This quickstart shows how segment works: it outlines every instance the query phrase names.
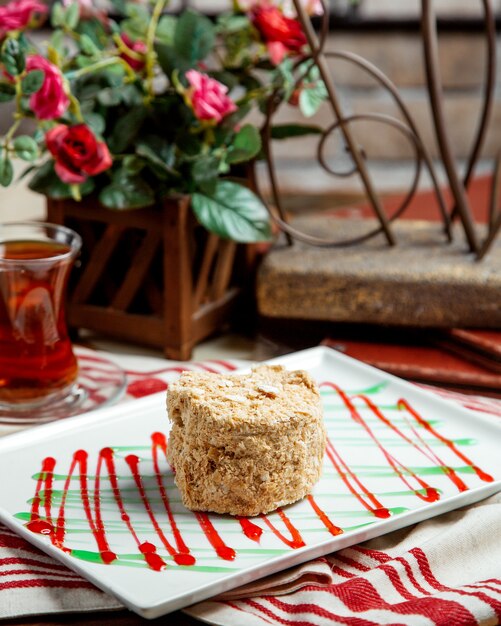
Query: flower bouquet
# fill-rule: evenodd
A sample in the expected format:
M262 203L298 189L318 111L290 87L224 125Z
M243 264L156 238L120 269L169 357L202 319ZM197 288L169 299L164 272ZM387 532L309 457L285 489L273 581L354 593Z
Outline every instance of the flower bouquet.
M89 0L56 2L51 10L38 0L13 0L0 8L0 102L10 102L14 109L12 124L0 142L0 184L7 187L14 177L13 156L31 163L22 176L30 176L29 188L50 197L79 199L92 193L103 207L114 210L136 209L157 204L163 197L188 195L198 222L221 237L247 243L270 238L269 214L259 197L233 177L235 168L259 157L262 151L260 129L247 118L254 111L264 112L271 96L274 103L286 101L300 107L306 115L312 115L325 97L325 88L308 54L307 43L291 2L276 0L235 0L232 8L214 20L188 8L179 14L169 14L167 0L145 3L111 0L106 11ZM273 136L281 138L317 131L313 126L284 125L273 130ZM38 44L39 37L29 37L30 31L45 24L51 26L47 42ZM32 134L19 134L24 119L34 122ZM322 10L316 1L302 0L310 14Z

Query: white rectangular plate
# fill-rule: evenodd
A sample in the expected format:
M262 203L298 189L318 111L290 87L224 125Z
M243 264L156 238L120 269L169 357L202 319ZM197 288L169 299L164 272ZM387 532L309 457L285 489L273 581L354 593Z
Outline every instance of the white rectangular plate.
M306 368L321 386L329 442L325 456L323 476L309 498L271 514L243 521L229 516L195 514L183 508L162 448L168 431L164 393L14 434L0 441L0 519L19 534L117 598L144 617L153 618L191 604L263 576L487 497L501 488L499 447L501 428L481 417L398 379L327 348L316 348L272 360L289 368Z

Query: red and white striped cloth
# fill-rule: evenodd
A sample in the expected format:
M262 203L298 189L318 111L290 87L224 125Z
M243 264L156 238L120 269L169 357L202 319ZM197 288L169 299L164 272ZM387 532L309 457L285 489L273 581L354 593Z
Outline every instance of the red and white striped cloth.
M418 626L489 626L501 623L501 493L484 501L310 562L235 590L187 609L187 613L204 621L222 626L261 626L270 625L315 626L325 624L359 626L370 626L384 624ZM0 524L0 618L13 618L25 615L91 611L122 608L119 602L44 554ZM114 360L127 370L127 401L167 388L168 381L178 376L181 368L227 371L246 364L238 361L209 361L201 363L181 364L150 358L112 355ZM440 395L497 418L501 418L501 401L441 391Z

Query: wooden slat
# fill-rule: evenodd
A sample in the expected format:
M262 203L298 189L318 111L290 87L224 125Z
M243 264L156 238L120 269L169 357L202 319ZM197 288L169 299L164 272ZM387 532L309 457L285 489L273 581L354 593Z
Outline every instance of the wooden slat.
M130 265L123 282L112 301L111 308L117 310L127 310L144 281L146 275L151 265L152 260L160 241L160 232L151 231L146 236L140 247L131 259L129 259Z
M124 228L113 225L109 225L106 229L102 237L93 250L81 277L74 290L72 296L72 302L77 303L83 303L87 301L96 285L104 272L106 265L114 250L123 232Z
M188 234L192 217L188 198L177 206L176 210L169 210L168 206L164 212L163 234L164 250L163 260L164 282L164 302L165 346L166 353L169 357L172 352L167 353L167 348L171 349L180 348L192 344L191 332L193 305L193 282L191 257L187 233Z
M62 201L66 218L70 217L82 220L89 220L117 226L121 226L125 228L148 229L155 223L159 225L161 221L163 209L159 207L143 208L139 210L121 211L115 211L103 208L92 198L83 198L81 202Z
M164 343L164 321L157 317L126 313L122 311L116 311L97 306L84 304L68 306L68 319L70 326L77 328L89 328L97 332L120 339L154 347L162 347Z
M102 225L95 222L87 221L79 221L77 226L78 232L82 238L83 244L83 248L87 250L92 250L96 244L99 237L99 230L103 229Z
M226 321L228 321L231 313L237 305L237 301L243 291L236 287L229 290L215 303L211 302L204 305L194 314L192 332L192 339L195 344L212 333Z
M163 316L163 294L159 286L155 283L153 278L150 273L145 279L144 288L145 296L151 311L159 316Z
M215 255L218 247L219 237L213 233L210 233L207 239L202 262L199 273L194 295L193 309L196 311L202 302L207 291L209 274L212 267Z
M211 287L211 296L213 301L216 301L223 296L227 289L230 281L232 272L234 259L237 247L235 242L228 240L221 240L215 270L213 283Z

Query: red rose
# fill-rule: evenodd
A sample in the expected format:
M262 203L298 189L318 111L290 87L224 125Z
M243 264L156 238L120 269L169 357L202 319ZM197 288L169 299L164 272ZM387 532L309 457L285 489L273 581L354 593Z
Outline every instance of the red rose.
M132 51L144 56L147 50L146 44L142 41L133 41L127 34L123 33L120 36L120 37L126 46ZM139 60L130 56L125 52L120 55L129 65L133 69L138 72L142 70L145 64L145 60Z
M4 6L0 6L0 39L8 32L17 30L21 30L27 27L35 14L44 14L48 12L48 7L38 0L13 0Z
M288 52L300 52L302 48L307 42L300 23L296 20L285 16L279 8L275 6L266 4L253 7L251 14L251 19L254 25L261 35L268 48L272 62L276 64L280 63Z
M112 166L112 159L106 144L97 140L89 127L84 124L73 125L75 126L58 125L46 133L46 146L55 159L55 170L60 179L67 184L77 184L82 183L90 176L96 175Z

